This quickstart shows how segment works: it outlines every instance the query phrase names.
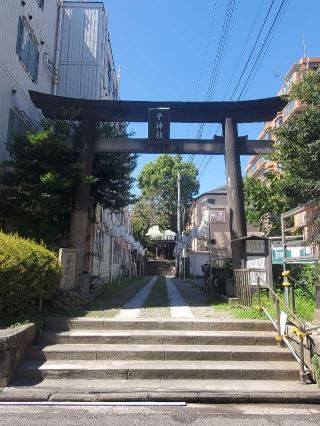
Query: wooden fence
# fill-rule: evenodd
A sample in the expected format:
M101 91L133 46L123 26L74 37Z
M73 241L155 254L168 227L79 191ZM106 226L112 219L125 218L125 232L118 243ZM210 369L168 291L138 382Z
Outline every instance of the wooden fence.
M252 304L251 286L250 277L250 270L246 269L235 269L234 271L236 287L236 294L239 301L239 304L245 306L251 306Z

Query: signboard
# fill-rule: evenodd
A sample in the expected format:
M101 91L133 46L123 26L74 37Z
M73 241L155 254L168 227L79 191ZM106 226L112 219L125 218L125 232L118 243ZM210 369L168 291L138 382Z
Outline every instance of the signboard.
M59 288L62 290L70 290L74 289L76 285L77 275L77 266L78 250L72 249L61 248L59 251L59 261L62 268L62 276L60 282Z
M148 108L148 137L150 142L169 142L170 138L170 108Z
M311 247L309 246L303 246L298 245L292 247L286 248L286 259L295 258L299 258L303 259L303 257L312 255ZM271 242L272 254L272 264L282 264L283 262L283 254L282 241L278 240L279 241L276 240Z
M283 254L282 241L280 240L274 240L272 241L271 242L272 260L272 264L282 264L283 260Z
M264 254L265 256L265 240L252 240L248 239L247 241L246 239L246 250L247 254Z
M280 335L283 336L284 336L286 331L286 327L288 315L283 311L281 311L280 318Z

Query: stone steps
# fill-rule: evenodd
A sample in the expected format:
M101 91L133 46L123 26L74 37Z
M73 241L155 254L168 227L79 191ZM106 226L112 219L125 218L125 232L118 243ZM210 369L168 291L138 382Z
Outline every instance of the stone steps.
M122 320L116 320L112 318L76 318L70 319L53 317L45 320L45 328L57 331L82 330L171 330L204 330L208 331L212 330L229 331L274 331L270 322L262 320L227 320L219 321L209 320L204 318L183 320L184 319L135 319L134 321Z
M74 330L62 332L56 332L52 330L41 332L37 343L49 345L66 343L73 344L125 344L129 345L134 344L153 344L196 345L271 345L275 344L275 333L270 331L241 331L187 330L107 330Z
M193 403L222 403L226 404L235 403L320 403L320 393L317 385L310 385L306 386L293 381L255 380L152 380L102 380L97 379L93 380L75 379L69 378L61 379L46 379L36 385L30 385L30 383L17 382L0 393L0 401L37 401L76 402L141 401L183 401Z
M57 360L43 362L39 361L33 361L25 362L17 371L16 379L23 380L27 379L36 380L61 378L82 379L108 379L112 380L157 379L175 380L180 379L198 380L209 379L240 380L242 379L251 380L291 380L295 381L299 379L299 374L296 361L180 361L171 361L167 360L163 361L154 361L146 360L130 361L98 360L100 362L88 360Z
M37 344L28 350L26 361L18 368L16 376L16 385L12 392L19 396L19 387L28 383L36 398L45 398L56 401L73 400L85 401L104 400L144 400L189 401L228 402L228 398L234 398L238 401L259 401L259 397L270 391L274 401L279 394L284 402L289 398L288 389L295 389L292 401L298 401L307 387L299 386L299 366L287 349L278 347L275 340L275 333L268 321L217 321L205 319L171 320L138 319L133 321L98 318L78 318L70 320L55 318L47 320L47 329L38 336ZM315 391L313 387L307 398L314 398Z
M235 361L287 361L292 360L291 354L284 348L272 346L249 346L205 345L147 345L104 344L96 344L92 345L82 344L55 344L57 345L45 346L38 345L29 348L26 354L26 359L42 361L53 360L161 360L199 360L218 361L216 360Z

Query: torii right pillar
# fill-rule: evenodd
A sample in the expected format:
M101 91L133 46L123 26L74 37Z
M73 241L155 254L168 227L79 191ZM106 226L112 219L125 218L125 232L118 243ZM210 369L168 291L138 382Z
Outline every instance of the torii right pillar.
M223 126L225 146L225 156L226 172L227 188L229 212L230 230L231 241L232 261L234 268L241 268L241 260L245 255L242 251L243 245L241 241L233 241L246 236L247 236L247 232L245 212L244 197L243 183L241 171L240 155L240 151L238 143L238 136L237 123L231 118L225 118L224 126Z

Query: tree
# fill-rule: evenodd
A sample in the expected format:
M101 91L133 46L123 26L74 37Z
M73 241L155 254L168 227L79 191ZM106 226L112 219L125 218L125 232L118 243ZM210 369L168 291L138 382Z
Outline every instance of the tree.
M140 197L136 202L133 207L131 213L132 228L133 232L134 238L140 241L144 247L148 247L148 240L146 235L151 226L158 224L161 227L163 227L163 221L157 211L155 204L152 199L149 199L144 197Z
M192 202L192 197L196 195L199 189L198 172L194 164L183 161L181 156L160 155L156 160L145 165L137 179L141 194L140 202L133 208L133 216L137 218L137 211L142 207L148 205L153 207L149 209L149 220L146 219L148 226L157 224L166 229L177 231L177 177L179 172L181 175L181 201L184 208L184 219L186 219L187 212ZM145 209L145 215L147 216L148 209ZM138 224L134 224L138 230ZM153 222L157 219L157 223Z
M93 172L94 182L91 189L91 195L95 204L99 203L106 208L119 209L134 203L137 200L131 192L135 180L132 176L132 173L136 167L137 163L138 155L134 154L121 153L117 154L100 153L95 156L93 167ZM98 133L103 134L109 138L125 138L129 136L126 123L105 123L98 126Z
M84 179L88 179L92 182L91 193L93 205L99 203L106 207L118 209L127 205L134 201L131 191L133 180L130 175L136 165L137 156L129 154L100 154L96 156L93 168L93 176L84 176L83 167L79 160L79 154L73 146L71 136L75 139L79 136L79 127L77 123L60 121L56 122L46 121L43 126L44 130L36 133L29 133L17 137L10 147L11 159L0 166L0 217L8 231L17 231L20 235L33 238L37 241L41 240L51 247L58 247L66 243L70 216L72 195L77 183ZM98 132L113 136L123 137L127 136L126 125L108 124L98 126Z
M245 178L244 183L245 187L246 209L248 223L261 224L263 217L267 214L273 218L273 224L272 233L279 233L280 214L290 209L320 196L320 76L320 71L307 71L303 79L290 85L290 92L287 98L289 102L297 100L302 101L303 109L299 114L294 114L285 122L283 126L272 131L277 141L270 159L278 163L280 171L276 173L268 173L264 182L254 178Z
M280 222L280 215L284 212L294 207L294 204L292 199L286 195L286 186L283 177L278 174L268 173L266 177L267 183L256 178L250 177L244 177L244 187L246 203L246 216L247 222L259 227L262 232L266 235L279 235L281 229Z
M73 150L71 146L55 135L49 129L35 134L28 133L24 136L18 136L10 147L11 160L1 164L0 185L0 217L6 224L7 230L17 231L20 235L33 238L38 241L42 240L50 246L54 246L57 242L62 240L68 226L68 217L71 207L71 195L76 183L80 178L82 168L78 160L78 155Z
M286 180L291 180L295 189L291 195L297 204L309 201L314 198L320 196L320 108L320 70L315 71L308 71L304 76L303 80L296 82L291 85L288 100L293 101L297 100L301 101L304 106L304 110L298 114L294 114L282 127L277 129L273 132L279 143L275 145L272 159L278 162L281 166L283 175Z

